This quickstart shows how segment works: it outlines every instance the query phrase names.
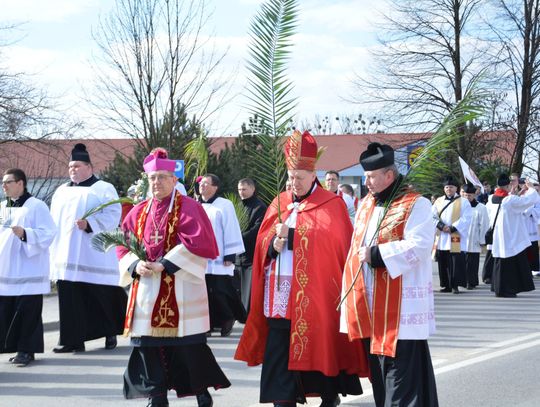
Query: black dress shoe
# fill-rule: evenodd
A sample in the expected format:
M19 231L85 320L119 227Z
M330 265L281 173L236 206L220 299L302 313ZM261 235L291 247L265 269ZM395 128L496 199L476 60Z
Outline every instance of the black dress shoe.
M117 344L117 340L116 336L107 336L105 342L105 349L110 350L116 348Z
M32 353L20 352L19 351L15 357L10 359L11 363L12 363L16 366L20 367L24 367L28 365L30 362L34 360L34 354Z
M517 296L516 294L512 293L499 293L501 294L496 294L496 297L511 298L516 298Z
M196 395L198 406L199 407L212 407L213 405L213 400L208 390L203 391L205 392Z
M450 288L444 287L446 288L442 288L438 291L441 292L445 292L445 293L453 291L450 289L452 288Z
M221 328L221 336L223 337L227 337L231 334L234 324L235 321L234 318L223 323L222 327Z
M334 397L336 398L323 398L320 407L335 407L339 406L340 402L340 400L339 396Z
M164 400L160 399L159 401L155 401L151 399L149 399L149 401L147 405L147 407L169 407L169 405L168 400Z
M85 345L83 344L81 345L74 346L70 345L66 345L54 348L53 351L55 353L65 353L84 352L85 350Z
M460 293L458 288L454 288L452 289L453 293L454 294L459 294Z

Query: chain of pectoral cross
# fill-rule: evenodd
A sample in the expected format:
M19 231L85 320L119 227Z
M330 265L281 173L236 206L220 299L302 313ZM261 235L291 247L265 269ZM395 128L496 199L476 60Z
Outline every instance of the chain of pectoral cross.
M159 231L168 218L168 213L163 217L158 225L155 219L155 213L157 210L157 205L154 212L151 211L150 215L154 228L154 234L149 237L154 240L154 244L158 244L159 242L163 237L162 235L159 235Z

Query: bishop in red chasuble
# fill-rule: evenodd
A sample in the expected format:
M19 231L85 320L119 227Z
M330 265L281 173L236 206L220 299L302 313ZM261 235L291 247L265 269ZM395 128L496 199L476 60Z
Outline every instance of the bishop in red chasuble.
M292 184L292 190L281 193L268 208L257 238L253 266L251 308L246 325L235 355L236 359L245 361L251 366L262 364L260 402L273 402L275 406L290 406L297 402L304 403L306 396L321 396L322 406L336 406L339 402L339 394L362 394L359 376L368 376L367 358L360 341L351 341L339 331L339 313L337 309L340 297L342 273L351 238L352 228L345 204L339 196L325 190L317 181L315 170L317 143L310 134L295 132L288 140L285 147L289 180ZM278 205L281 212L281 221L278 215Z

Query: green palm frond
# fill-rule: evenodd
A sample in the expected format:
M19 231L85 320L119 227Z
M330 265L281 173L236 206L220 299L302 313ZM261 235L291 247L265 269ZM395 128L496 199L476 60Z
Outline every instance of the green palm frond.
M393 200L405 193L411 186L420 193L433 190L434 185L440 186L441 176L452 171L448 166L448 156L455 153L456 142L463 134L463 127L482 116L485 111L485 102L487 94L484 90L480 89L474 83L461 101L451 110L415 160L407 173L396 185L385 205L383 213L379 220L373 239L376 239L379 235L382 221L387 214ZM362 265L354 276L350 287L347 287L337 308L339 308L353 288L359 275L362 271ZM373 245L375 241L370 241L367 246ZM397 226L393 223L393 227Z
M131 232L127 235L119 228L118 228L111 231L101 232L93 236L91 240L92 247L96 250L102 252L106 252L115 247L120 246L125 248L135 255L141 260L146 260L146 252L144 247L138 240L135 235Z
M249 57L247 64L250 75L248 82L248 108L252 116L256 119L251 129L255 138L255 144L252 149L255 163L254 175L260 187L260 197L268 203L283 190L286 178L285 158L283 152L284 138L292 121L297 102L291 95L293 84L286 77L286 65L290 58L292 45L292 37L295 33L298 17L298 2L294 0L268 0L262 5L260 10L251 23L250 34Z
M249 85L250 112L261 119L262 126L261 133L276 137L284 135L293 116L292 112L297 104L296 99L290 97L293 86L286 76L286 64L290 58L292 43L291 38L295 33L298 17L298 6L296 0L269 0L264 3L252 22L250 32L251 43L249 47L250 53L250 58L247 63L251 75L249 79Z
M225 198L231 201L233 204L237 218L238 219L241 231L244 232L249 226L249 215L247 209L238 195L233 193L225 193Z
M93 215L107 207L111 205L117 204L121 204L126 203L135 204L135 202L132 198L126 197L121 197L123 198L114 199L90 209L86 212L85 212L81 218L82 219L87 219L88 217Z
M457 103L444 119L442 123L426 144L414 161L401 184L405 186L411 185L419 192L427 195L440 190L441 178L447 174L453 173L455 169L450 167L452 161L448 158L456 155L456 146L459 138L463 136L463 130L482 115L485 111L485 102L488 95L485 91L473 85L461 101Z
M194 178L197 174L201 175L207 172L209 157L208 150L207 139L203 131L198 136L187 143L184 148L185 168L185 179Z

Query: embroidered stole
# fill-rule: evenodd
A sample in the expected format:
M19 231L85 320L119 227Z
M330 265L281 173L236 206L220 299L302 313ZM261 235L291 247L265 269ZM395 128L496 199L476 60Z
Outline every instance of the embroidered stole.
M373 300L371 312L369 306L367 292L362 270L363 264L359 260L358 251L363 246L369 222L376 206L374 197L370 195L362 199L356 222L354 235L344 271L344 291L352 285L356 275L358 275L353 288L347 297L345 303L349 340L371 337L371 344L370 353L395 357L400 319L402 288L402 276L392 279L385 267L373 269L374 277ZM416 200L420 195L416 193L410 192L392 202L378 229L377 244L380 244L403 239L405 225Z
M164 337L173 337L177 336L179 323L179 312L175 292L175 275L169 275L164 269L161 274L161 278L159 292L153 308L151 320L151 336ZM174 203L171 211L168 215L165 232L163 254L167 253L177 244L176 239L176 233L181 211L182 197L180 193L176 192L174 198ZM128 336L131 331L135 305L140 277L133 279L124 327L124 336ZM148 200L138 215L135 234L139 242L143 242L144 229L149 211L148 211L151 200Z
M461 253L461 240L460 236L459 231L451 233L451 242L450 253ZM459 197L454 199L452 203L452 207L451 222L452 224L459 220L461 213L461 200ZM444 196L437 199L435 205L440 216L446 204ZM438 229L436 229L436 237L434 247L437 249L441 231Z

